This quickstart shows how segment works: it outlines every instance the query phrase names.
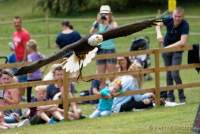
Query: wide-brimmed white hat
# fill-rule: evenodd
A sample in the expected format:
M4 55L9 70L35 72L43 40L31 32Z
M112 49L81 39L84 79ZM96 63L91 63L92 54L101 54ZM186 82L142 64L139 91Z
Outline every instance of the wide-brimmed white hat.
M102 5L100 8L100 14L105 13L111 13L111 9L109 5Z

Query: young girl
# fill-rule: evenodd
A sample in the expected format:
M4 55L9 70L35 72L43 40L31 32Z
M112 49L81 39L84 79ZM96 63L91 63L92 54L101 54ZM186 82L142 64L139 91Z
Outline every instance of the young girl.
M31 39L31 41L30 39L27 43L27 54L28 52L27 58L28 62L32 62L42 59L43 57L39 52L38 54L37 47L37 43L36 41ZM41 70L36 70L35 72L28 74L28 81L34 81L41 80L42 78L42 74ZM27 102L31 102L31 99L32 87L28 87L27 90Z
M117 79L115 80L114 80L112 84L109 86L104 88L100 91L100 95L104 98L99 99L99 103L97 108L90 116L90 118L95 118L101 116L107 116L111 114L112 112L113 97L119 95L121 92L121 81Z

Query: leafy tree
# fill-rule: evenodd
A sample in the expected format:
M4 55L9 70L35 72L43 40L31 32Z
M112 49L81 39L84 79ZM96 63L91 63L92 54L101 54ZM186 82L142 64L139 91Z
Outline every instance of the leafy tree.
M86 9L87 7L86 8L87 2L87 0L37 0L37 6L43 9L44 12L49 11L51 14L56 15L61 14L59 13L64 14L74 14Z

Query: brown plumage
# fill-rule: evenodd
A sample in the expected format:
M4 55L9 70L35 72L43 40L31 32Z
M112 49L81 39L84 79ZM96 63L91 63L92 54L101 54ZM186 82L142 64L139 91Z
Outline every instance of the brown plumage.
M31 73L43 66L48 64L54 61L64 57L66 51L74 51L77 57L85 57L82 55L86 55L87 53L95 48L95 46L90 46L92 45L88 44L88 40L91 35L90 35L83 37L78 41L69 45L66 46L55 54L51 56L41 60L34 62L31 64L30 65L19 68L17 72L16 71L16 75L20 75L24 74ZM131 34L135 33L152 26L153 25L157 22L161 20L157 18L154 19L151 19L129 24L115 28L101 34L103 37L104 42L106 40L115 38L120 37L127 36ZM82 66L79 67L82 68Z

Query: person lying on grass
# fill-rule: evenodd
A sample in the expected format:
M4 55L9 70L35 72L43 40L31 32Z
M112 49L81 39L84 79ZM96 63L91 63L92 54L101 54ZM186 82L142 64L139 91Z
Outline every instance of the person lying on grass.
M104 88L100 91L100 95L104 98L100 98L99 101L97 109L88 117L93 118L94 118L102 116L107 116L111 114L112 113L112 109L113 99L114 97L119 95L120 94L122 90L121 91L122 86L121 85L121 81L120 81L117 79L115 79L111 84L110 86Z
M64 120L64 118L62 114L61 113L62 110L55 105L47 105L45 106L38 106L37 109L37 116L38 116L45 121L50 124L54 124L57 122L52 118L50 117L53 117L58 120L60 121ZM44 101L46 100L46 86L37 86L35 90L36 90L36 97L35 102Z

